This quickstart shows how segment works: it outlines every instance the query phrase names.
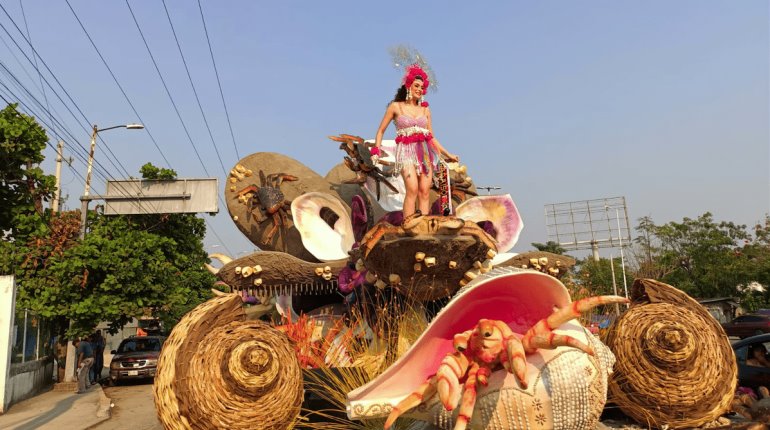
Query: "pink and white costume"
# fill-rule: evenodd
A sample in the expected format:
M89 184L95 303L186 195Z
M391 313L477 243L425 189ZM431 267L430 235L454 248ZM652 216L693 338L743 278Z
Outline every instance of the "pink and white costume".
M430 171L435 171L439 158L438 154L431 142L433 136L427 128L428 119L425 115L421 115L416 118L406 114L399 109L400 112L395 120L397 149L395 171L400 172L405 166L415 166L416 173L419 175L422 173L426 174Z

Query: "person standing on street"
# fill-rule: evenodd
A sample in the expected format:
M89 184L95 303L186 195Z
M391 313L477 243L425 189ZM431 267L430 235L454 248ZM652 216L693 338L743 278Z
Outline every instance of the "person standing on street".
M86 339L79 339L74 342L74 346L77 348L76 357L77 355L78 389L75 393L79 394L83 393L90 387L89 380L89 373L94 360L94 353L91 345Z
M97 330L92 336L92 346L94 357L93 365L90 372L90 380L91 384L95 384L99 382L103 368L103 357L105 345L105 340L100 330Z

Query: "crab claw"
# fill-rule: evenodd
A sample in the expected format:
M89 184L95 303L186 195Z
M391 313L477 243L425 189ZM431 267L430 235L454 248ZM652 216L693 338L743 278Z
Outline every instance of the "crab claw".
M534 353L538 348L549 349L554 349L560 346L568 346L580 349L590 355L594 355L593 349L586 344L572 337L554 333L552 330L572 319L579 317L581 313L600 305L604 304L619 303L629 303L628 299L623 297L610 295L608 296L598 296L586 298L573 302L570 306L557 310L546 318L539 321L531 328L527 331L522 339L522 343L526 353Z
M459 352L448 354L443 359L435 376L437 389L439 397L446 410L451 411L456 407L459 402L461 395L461 388L459 380L465 374L470 363L467 357L463 354Z
M386 224L377 224L365 234L361 241L361 247L364 251L363 255L365 259L376 244L393 226Z
M509 372L514 374L520 383L521 387L525 389L529 386L526 380L526 370L527 366L525 350L521 340L516 335L512 335L505 338L504 340L506 351L506 358L503 362L505 369Z
M450 411L454 409L460 401L461 391L459 379L468 371L469 361L465 355L459 352L454 352L446 355L442 361L436 374L428 379L413 392L393 407L387 419L384 424L384 429L390 429L398 417L404 413L420 404L426 399L431 397L438 391L439 398L446 409Z

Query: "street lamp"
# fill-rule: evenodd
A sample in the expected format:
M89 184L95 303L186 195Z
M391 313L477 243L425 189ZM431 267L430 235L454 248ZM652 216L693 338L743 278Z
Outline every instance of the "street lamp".
M87 217L88 203L90 200L89 196L91 176L97 135L99 132L119 128L124 128L132 130L141 129L145 128L142 124L134 123L129 123L131 124L118 125L100 129L94 123L90 145L90 150L87 168L87 173L86 177L84 194L81 198L81 220L80 239L82 240L85 236Z
M84 194L81 198L81 222L79 239L83 240L85 236L86 228L88 205L91 198L89 195L90 191L90 183L97 135L99 132L119 128L123 128L135 130L144 128L143 124L131 123L130 124L118 125L100 129L94 123L91 137L89 158L88 160ZM65 380L72 380L75 370L76 358L75 356L76 352L71 340L68 343L65 365Z

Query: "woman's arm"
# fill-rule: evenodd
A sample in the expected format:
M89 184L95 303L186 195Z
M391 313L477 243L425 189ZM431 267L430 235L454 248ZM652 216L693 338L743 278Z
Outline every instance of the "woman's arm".
M439 154L444 156L447 160L456 162L459 161L459 156L449 153L440 143L437 138L433 137L431 143L434 147L439 153ZM432 128L432 123L430 109L426 108L427 127L432 136L434 134Z
M379 126L375 139L375 146L377 153L381 145L385 130L386 130L390 122L394 119L396 111L395 101L388 106Z

